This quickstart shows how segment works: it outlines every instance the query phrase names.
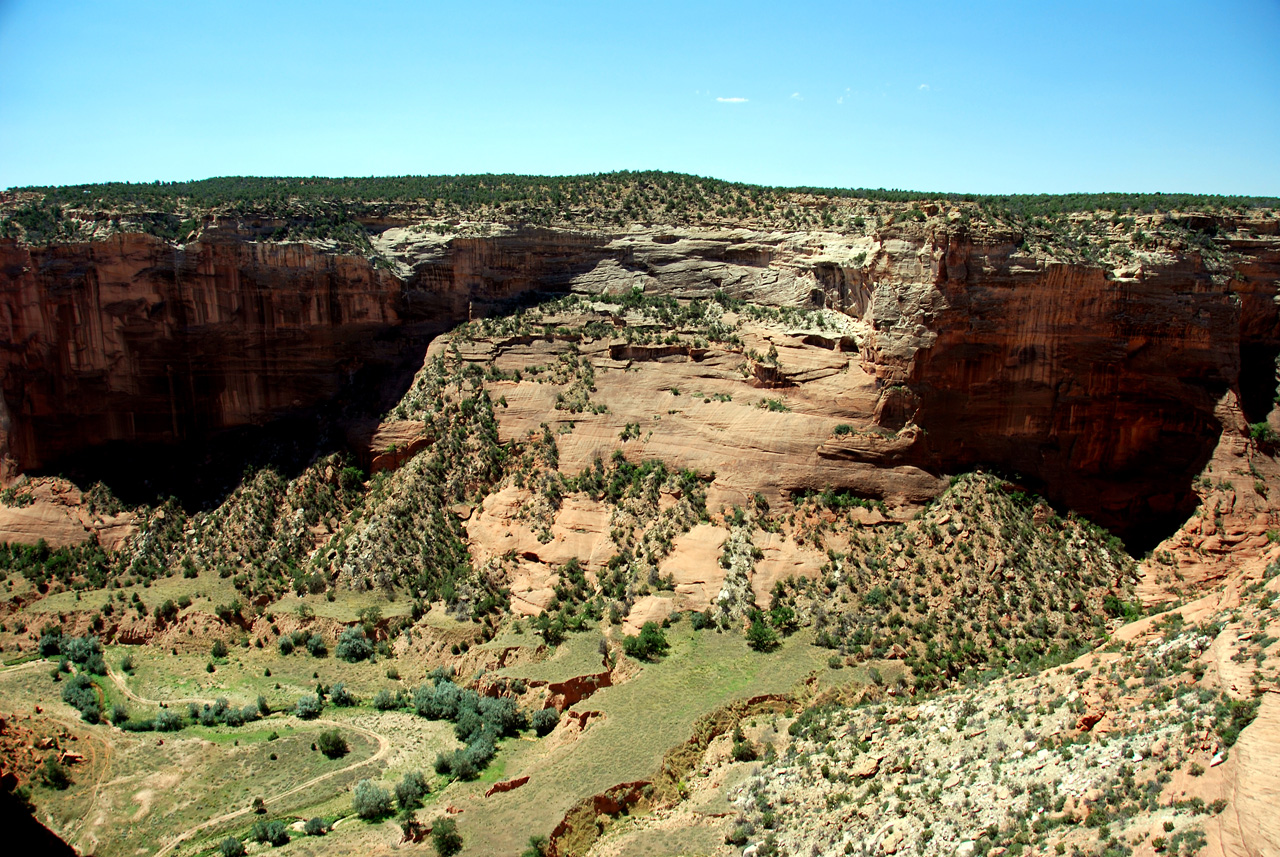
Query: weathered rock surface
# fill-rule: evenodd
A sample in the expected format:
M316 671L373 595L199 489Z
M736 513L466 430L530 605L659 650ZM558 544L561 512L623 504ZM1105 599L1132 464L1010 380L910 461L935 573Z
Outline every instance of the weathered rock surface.
M1280 818L1274 809L1280 805L1280 697L1270 692L1263 699L1256 719L1243 733L1232 754L1233 772L1228 775L1231 809L1221 820L1221 836L1225 853L1250 857L1274 857L1280 854Z
M64 480L41 478L23 482L15 492L27 499L20 505L0 504L0 542L34 544L43 539L54 549L83 543L94 537L106 548L113 549L136 531L133 513L128 511L108 515L91 509L79 489Z
M96 243L30 247L0 241L0 390L0 448L8 479L109 441L175 442L359 397L367 410L395 400L397 371L422 352L427 337L467 318L490 314L527 291L624 292L634 288L684 297L727 293L774 305L827 305L865 322L866 335L811 342L808 354L778 341L783 371L757 363L752 370L761 386L801 384L815 393L812 415L833 413L844 394L871 398L878 424L892 431L912 422L925 430L910 455L937 474L989 463L1024 474L1056 499L1116 529L1140 535L1149 525L1175 526L1196 501L1189 483L1209 459L1224 427L1215 410L1224 393L1235 392L1249 421L1263 418L1270 404L1259 399L1280 340L1275 298L1280 272L1280 239L1270 234L1217 239L1235 273L1208 264L1195 249L1140 251L1127 269L1063 262L1022 248L1011 234L936 219L867 235L649 228L590 233L496 226L480 237L442 236L405 226L385 230L374 243L392 269L306 245L254 241L231 225L213 225L183 248L143 235L121 235ZM873 470L903 451L893 444L824 445L832 459ZM727 367L687 359L661 367L707 379ZM749 436L753 426L708 413L702 428ZM839 368L852 358L865 381L823 389L855 370ZM512 405L543 408L532 391L519 390ZM592 450L568 448L567 454L584 459ZM795 414L799 434L807 432L804 414Z

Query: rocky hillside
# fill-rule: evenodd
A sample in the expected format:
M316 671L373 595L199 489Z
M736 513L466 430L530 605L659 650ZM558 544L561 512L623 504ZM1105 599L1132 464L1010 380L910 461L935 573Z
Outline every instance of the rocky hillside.
M589 180L385 180L385 184L261 182L16 190L0 198L0 647L6 707L42 725L36 660L60 640L92 635L109 647L141 646L182 676L182 693L310 690L340 639L366 646L347 722L385 714L418 728L409 677L457 675L471 694L568 715L526 740L504 731L466 778L438 768L442 813L462 816L472 854L511 850L503 811L532 819L538 854L638 854L696 840L699 854L934 854L1269 855L1278 837L1262 807L1271 799L1275 597L1280 581L1280 413L1275 409L1280 332L1280 226L1273 200L994 198L747 188L680 177L626 174ZM629 713L591 695L630 684L660 688L677 735L651 729L639 756L608 749ZM703 698L636 642L657 626L681 635L674 660L722 677L732 662L765 669ZM166 681L112 673L119 647L95 678L64 660L49 679L163 709ZM513 766L501 790L476 792L471 782L497 753ZM362 851L381 836L355 825L334 847ZM582 782L543 793L562 764L584 765ZM25 747L14 782L39 783L38 755ZM101 723L85 736L113 747L122 729ZM337 818L336 797L316 794L314 805ZM136 677L157 699L129 691Z
M785 733L764 732L769 758L733 795L741 814L730 836L757 854L1022 854L1075 853L1128 854L1274 853L1278 832L1271 807L1279 795L1274 769L1280 713L1275 694L1280 655L1274 635L1277 565L1258 575L1243 575L1239 595L1210 598L1125 628L1113 646L1037 676L1002 678L920 702L867 698L856 708L816 705L792 722Z

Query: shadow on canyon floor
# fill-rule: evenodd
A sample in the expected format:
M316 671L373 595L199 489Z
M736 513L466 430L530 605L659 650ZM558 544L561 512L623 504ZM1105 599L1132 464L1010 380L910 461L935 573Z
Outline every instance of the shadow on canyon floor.
M317 458L346 448L345 438L320 416L314 413L289 416L262 426L247 426L230 429L207 438L176 444L140 443L116 441L83 450L52 463L33 475L57 475L68 479L84 489L101 482L126 505L157 505L172 497L189 513L212 510L224 502L248 471L271 466L288 479L295 477Z

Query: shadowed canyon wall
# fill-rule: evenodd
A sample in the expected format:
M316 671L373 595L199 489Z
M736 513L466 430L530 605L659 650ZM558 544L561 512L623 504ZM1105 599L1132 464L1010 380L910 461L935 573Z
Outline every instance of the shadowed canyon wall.
M215 225L183 247L135 233L97 242L34 247L0 241L0 447L6 476L51 469L113 443L198 446L228 430L286 419L368 419L396 401L431 337L468 318L492 314L531 292L642 290L686 297L725 293L773 305L831 306L864 322L860 359L883 385L877 419L889 430L913 422L925 430L931 466L941 473L990 464L1023 475L1055 499L1119 531L1134 532L1187 510L1190 480L1206 462L1222 429L1214 409L1233 394L1253 421L1270 411L1280 334L1275 300L1280 273L1280 241L1275 234L1218 240L1230 266L1207 264L1193 249L1146 254L1125 269L1060 262L1022 248L1016 237L934 223L901 227L888 236L670 229L588 233L494 226L478 237L442 236L396 224L378 233L371 258L255 239L232 224Z

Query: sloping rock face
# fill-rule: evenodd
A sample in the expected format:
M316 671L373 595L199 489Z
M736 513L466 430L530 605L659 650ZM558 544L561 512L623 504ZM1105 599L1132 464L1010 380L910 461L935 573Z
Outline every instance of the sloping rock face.
M1222 429L1214 408L1225 393L1235 392L1251 422L1265 417L1275 388L1273 359L1280 349L1275 297L1280 273L1280 238L1273 234L1217 239L1234 271L1204 261L1195 249L1140 251L1126 270L1059 262L1023 249L1011 235L937 219L868 235L653 228L587 233L492 226L481 236L439 236L408 224L387 228L374 239L375 262L306 245L260 241L244 226L219 222L182 248L145 235L123 235L95 243L30 247L0 241L0 451L6 480L112 441L179 443L340 403L364 419L395 402L430 336L469 318L496 314L527 292L645 292L704 298L719 290L768 305L830 306L867 323L862 342L805 343L841 352L857 349L862 371L875 380L877 422L888 430L922 427L930 470L944 474L986 464L1018 472L1054 498L1121 532L1138 533L1153 523L1182 521L1195 498L1188 484L1212 453ZM874 450L843 450L834 445L829 454L873 465ZM786 386L792 378L759 377L761 386Z
M1280 820L1274 810L1280 797L1280 770L1276 767L1280 759L1280 695L1269 693L1263 697L1256 720L1243 733L1233 752L1234 769L1229 774L1228 788L1232 806L1222 820L1220 833L1226 853L1251 857L1275 857L1280 854Z

